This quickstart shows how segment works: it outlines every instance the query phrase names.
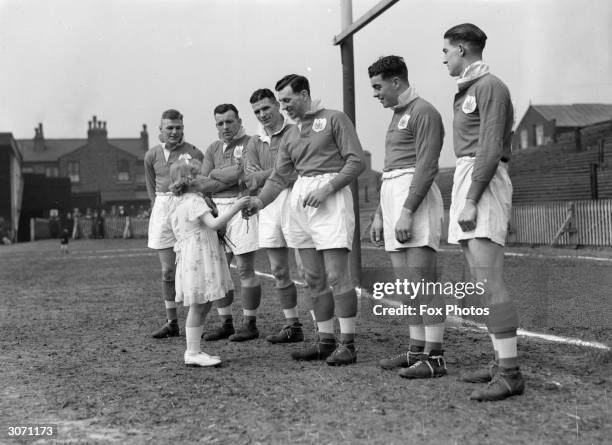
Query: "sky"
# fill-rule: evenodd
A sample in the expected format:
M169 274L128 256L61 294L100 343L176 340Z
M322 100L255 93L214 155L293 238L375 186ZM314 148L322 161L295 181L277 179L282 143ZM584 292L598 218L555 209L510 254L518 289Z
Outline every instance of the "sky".
M217 138L212 111L216 104L230 102L238 107L247 133L253 133L257 124L248 100L255 88L273 88L276 81L289 72L306 75L310 80L312 96L329 108L342 109L342 71L339 47L332 44L333 36L341 31L340 0L0 0L0 132L12 132L16 139L33 138L35 126L42 122L46 138L86 138L87 122L95 115L107 123L109 138L138 137L143 123L147 124L151 143L156 142L161 111L173 107L183 112L186 139L203 150ZM373 99L366 68L380 56L395 54L405 57L412 86L442 113L446 132L440 167L454 165L452 145L452 100L457 86L442 63L443 33L452 26L466 21L480 26L489 37L483 58L512 91L517 124L529 104L612 103L612 2L605 0L401 0L355 35L356 127L364 148L372 152L373 168L382 169L385 132L392 114ZM379 0L353 0L353 16L355 20L376 4Z

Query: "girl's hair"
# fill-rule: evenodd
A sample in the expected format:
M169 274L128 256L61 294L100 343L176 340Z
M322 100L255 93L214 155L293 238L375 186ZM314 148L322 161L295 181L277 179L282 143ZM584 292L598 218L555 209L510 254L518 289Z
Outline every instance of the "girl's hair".
M180 195L186 192L195 181L196 177L200 172L201 168L201 162L196 159L186 159L182 158L173 163L170 169L170 175L171 183L169 188L172 193L176 195Z

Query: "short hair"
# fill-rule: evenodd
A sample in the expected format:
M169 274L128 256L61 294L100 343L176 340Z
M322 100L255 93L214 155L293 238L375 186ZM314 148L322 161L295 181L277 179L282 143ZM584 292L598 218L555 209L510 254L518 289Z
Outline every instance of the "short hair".
M237 108L232 104L220 104L215 107L213 113L214 115L219 114L223 114L231 110L235 113L236 117L239 118L239 114Z
M453 44L460 42L465 42L474 46L477 50L482 51L485 47L487 36L479 27L470 23L464 23L453 27L446 31L444 38L449 40Z
M280 91L289 85L292 88L293 92L299 92L305 90L310 94L309 82L307 78L303 76L295 74L290 74L285 76L276 83L275 88L276 91Z
M161 119L174 120L183 120L183 116L178 110L174 109L168 109L162 113Z
M258 102L267 98L271 99L274 102L276 102L276 98L273 92L267 88L262 88L264 89L259 89L254 92L253 93L250 98L250 104L254 104Z
M408 82L408 69L402 57L391 55L389 56L381 57L368 68L369 77L371 78L380 74L382 79L387 79L396 76Z

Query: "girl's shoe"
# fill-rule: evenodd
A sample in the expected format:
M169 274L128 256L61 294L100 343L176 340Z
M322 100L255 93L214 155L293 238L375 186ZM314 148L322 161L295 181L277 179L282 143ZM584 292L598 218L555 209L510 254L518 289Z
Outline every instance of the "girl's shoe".
M198 353L194 354L185 352L184 359L186 366L199 367L208 367L220 365L221 361L219 357L212 357L205 353Z

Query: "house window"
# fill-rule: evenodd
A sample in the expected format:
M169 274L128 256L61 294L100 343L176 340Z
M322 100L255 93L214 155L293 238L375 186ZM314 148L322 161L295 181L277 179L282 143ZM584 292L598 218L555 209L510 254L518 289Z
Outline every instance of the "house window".
M22 173L34 173L34 168L32 167L23 167L22 169Z
M536 145L539 146L544 144L544 128L542 124L537 124L536 127L535 131L536 135Z
M57 177L59 176L59 172L58 167L54 166L52 167L45 167L45 176L48 177Z
M80 181L80 166L78 161L70 161L72 162L68 162L68 176L70 179L71 183L79 183Z
M518 148L526 148L529 146L528 141L528 131L525 129L524 129L520 131L520 147Z
M118 168L118 181L128 181L130 180L129 167L129 161L125 160L119 160L117 170Z

